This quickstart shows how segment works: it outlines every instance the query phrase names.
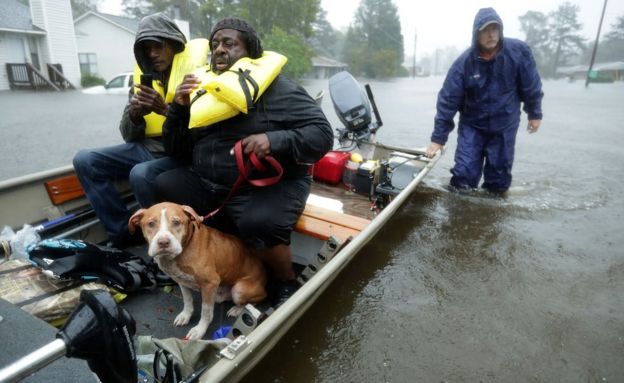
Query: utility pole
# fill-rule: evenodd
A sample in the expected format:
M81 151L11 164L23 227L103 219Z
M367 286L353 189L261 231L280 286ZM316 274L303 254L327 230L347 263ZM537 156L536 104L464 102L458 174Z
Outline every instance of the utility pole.
M415 29L414 37L413 56L412 79L413 78L415 78L416 74L416 53L417 37L417 33Z
M601 16L595 41L593 49L590 63L586 77L586 81L585 86L587 88L589 83L590 75L592 71L595 58L599 41L599 38L601 29L607 4L607 0L604 0L604 2Z

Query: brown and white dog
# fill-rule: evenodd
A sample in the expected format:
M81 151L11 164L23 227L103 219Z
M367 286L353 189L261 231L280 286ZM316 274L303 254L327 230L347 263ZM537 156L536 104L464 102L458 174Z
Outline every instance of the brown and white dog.
M174 326L182 326L188 324L193 312L193 306L191 289L200 290L202 299L200 322L187 333L186 339L202 339L213 317L214 304L231 298L237 306L228 311L228 315L235 316L240 313L245 304L259 302L266 297L265 283L267 279L265 270L261 261L253 256L241 240L232 235L226 234L202 224L202 218L190 207L166 202L154 205L147 209L139 209L129 220L128 226L132 234L139 225L149 245L148 255L154 258L161 270L167 274L180 285L184 306L182 311L174 320Z

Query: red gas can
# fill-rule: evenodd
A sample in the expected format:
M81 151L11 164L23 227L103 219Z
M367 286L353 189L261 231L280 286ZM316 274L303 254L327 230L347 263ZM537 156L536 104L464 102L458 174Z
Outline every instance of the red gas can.
M330 151L313 166L313 179L331 184L336 184L342 181L343 171L346 163L350 156L350 152Z

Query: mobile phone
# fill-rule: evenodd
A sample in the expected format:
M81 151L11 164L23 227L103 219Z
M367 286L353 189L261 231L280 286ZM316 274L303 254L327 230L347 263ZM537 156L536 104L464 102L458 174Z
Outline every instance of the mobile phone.
M152 74L141 74L140 82L142 86L143 85L152 88L152 84L153 78Z

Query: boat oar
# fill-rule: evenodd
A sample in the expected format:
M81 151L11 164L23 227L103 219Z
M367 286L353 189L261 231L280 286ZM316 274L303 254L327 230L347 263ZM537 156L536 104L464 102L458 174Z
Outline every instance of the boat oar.
M136 326L134 320L125 309L118 306L108 292L103 290L85 290L81 292L79 306L74 310L64 326L56 335L57 339L0 370L0 382L16 382L43 368L52 362L64 356L86 360L90 368L98 377L102 383L114 383L136 382L137 376L137 365L133 339L136 331Z

